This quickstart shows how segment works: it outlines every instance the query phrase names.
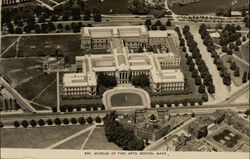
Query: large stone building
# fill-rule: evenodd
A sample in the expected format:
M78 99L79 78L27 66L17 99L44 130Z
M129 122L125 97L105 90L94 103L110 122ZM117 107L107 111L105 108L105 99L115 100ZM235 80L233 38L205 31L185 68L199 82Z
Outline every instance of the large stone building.
M107 54L91 54L76 57L76 66L78 67L79 73L64 74L63 83L65 95L82 95L84 94L95 95L96 90L98 73L102 72L107 74L116 76L117 82L120 83L129 83L132 78L137 75L144 74L148 75L150 80L152 90L158 92L172 90L184 90L184 78L183 74L179 68L181 59L179 53L179 41L177 33L173 30L159 31L147 31L145 26L118 26L116 27L84 27L81 31L82 35L81 40L81 48L85 50L102 49L106 50L109 49L111 53ZM144 48L141 53L135 52L139 48ZM156 48L154 53L146 48Z

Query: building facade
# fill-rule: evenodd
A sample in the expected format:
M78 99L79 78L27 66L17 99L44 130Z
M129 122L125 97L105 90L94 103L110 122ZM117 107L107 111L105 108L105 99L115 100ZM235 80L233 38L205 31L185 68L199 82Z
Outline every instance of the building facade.
M198 120L195 121L191 124L190 125L188 128L188 132L194 136L195 137L199 139L206 136L208 132L207 127L208 126L204 123Z
M96 49L111 49L111 54L91 54L76 57L76 64L80 71L79 73L65 74L63 79L64 93L66 95L80 95L84 94L95 95L96 90L98 73L102 72L107 74L116 76L117 83L129 83L134 76L142 74L148 75L150 80L152 90L155 92L174 90L184 90L184 78L183 74L179 68L180 66L179 43L178 34L174 31L147 31L145 26L120 26L116 27L85 27L81 30L82 34L81 41L81 48L85 50ZM153 47L156 45L162 49L157 49L157 52L153 52L147 51L146 47ZM144 52L140 53L133 52L134 48L144 47Z

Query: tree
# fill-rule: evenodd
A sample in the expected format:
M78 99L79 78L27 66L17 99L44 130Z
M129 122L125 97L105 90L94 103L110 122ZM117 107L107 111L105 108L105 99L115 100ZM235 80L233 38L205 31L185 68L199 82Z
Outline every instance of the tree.
M235 47L235 45L232 41L231 43L230 41L229 46L230 49L234 49Z
M73 108L70 104L67 108L68 112L73 112Z
M228 86L232 85L231 84L231 78L229 73L226 73L223 78L223 83Z
M14 125L17 129L20 125L18 121L14 121L13 125Z
M237 30L241 30L241 26L239 25L237 25L235 29Z
M239 46L242 44L241 40L239 39L236 40L236 45Z
M38 34L42 32L40 26L38 26L35 28L35 32Z
M247 81L247 71L245 71L242 77L242 83L246 83Z
M50 119L48 119L47 122L48 125L53 125L53 121Z
M183 46L182 51L185 52L187 51L185 46Z
M101 123L101 119L98 115L95 119L96 123Z
M57 125L61 125L62 123L60 119L58 118L57 117L54 121L55 124Z
M152 23L150 19L146 19L144 23L146 25L151 25Z
M56 28L53 22L48 22L47 26L48 24L48 30L51 31L55 31L56 29Z
M93 120L92 117L88 117L87 120L87 122L88 124L92 124Z
M208 93L212 94L215 93L215 86L212 84L211 83L208 87Z
M98 83L103 86L108 87L115 87L117 85L117 81L115 76L111 76L103 73L99 73L98 76Z
M202 99L205 103L206 102L208 101L208 97L207 93L203 93L202 95Z
M87 20L85 21L90 20L91 16L91 12L87 9L85 11L84 20Z
M137 75L132 78L132 84L136 86L145 87L150 85L148 84L150 84L148 75L142 74L138 75Z
M77 106L76 109L78 112L81 111L81 107L79 106Z
M166 26L165 25L161 25L160 28L160 30L166 30Z
M21 124L24 128L27 128L29 124L26 120L23 120Z
M200 76L197 76L195 79L195 85L200 85L201 84L201 80Z
M195 113L193 112L192 111L191 117L194 118L195 117Z
M166 23L166 26L172 26L171 21L168 19Z
M35 120L31 120L30 123L30 124L32 127L36 127L37 124Z
M57 112L57 107L53 106L52 108L52 112Z
M18 26L15 30L15 33L18 34L22 34L23 32L21 28L19 27Z
M227 52L228 49L226 45L223 45L222 48L222 52Z
M70 120L72 124L77 124L77 122L76 118L72 117L74 118L70 118L72 119Z
M24 25L23 31L26 33L30 33L31 31L30 27L26 25L25 27Z
M82 125L84 125L86 122L84 118L83 117L79 117L78 122Z
M205 85L203 84L202 83L199 87L199 93L204 93L205 91Z
M66 118L64 118L62 122L64 123L62 124L68 125L69 124L69 120Z
M93 18L95 22L101 22L102 20L102 18L99 10L98 10L93 14Z
M151 114L150 119L151 120L153 121L157 119L156 118L154 114Z
M71 29L71 28L68 24L66 25L65 26L65 30L67 31Z
M155 25L151 25L151 30L158 30L158 29L157 25L153 24Z
M227 49L227 53L228 55L232 55L233 52L232 49L228 48L230 49Z
M40 126L44 126L45 125L45 121L42 119L40 119L39 118L38 123Z
M62 105L61 107L60 105L60 111L62 112L66 112L66 107Z
M236 67L235 71L234 69L234 75L235 77L239 77L240 76L240 72L239 67Z
M230 68L231 70L235 70L237 66L236 67L236 62L234 61L235 62L231 62Z
M60 23L57 25L57 29L62 30L63 29L63 25Z
M246 41L247 40L246 36L243 36L242 39L242 41Z
M39 16L38 21L40 23L44 23L45 21L45 17L46 16L43 15Z

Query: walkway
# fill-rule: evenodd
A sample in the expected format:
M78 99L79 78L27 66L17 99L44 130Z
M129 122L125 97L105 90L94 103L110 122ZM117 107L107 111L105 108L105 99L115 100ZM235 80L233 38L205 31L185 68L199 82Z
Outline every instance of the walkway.
M55 148L60 145L76 137L77 137L82 134L95 128L97 126L95 124L89 127L74 134L56 143L46 148L47 149L51 149Z
M14 44L19 41L21 37L19 33L18 37L19 36L12 44L7 47L9 48L7 48L1 53L0 57L2 57ZM3 37L5 36L0 36Z
M41 3L42 6L44 6L50 10L54 10L54 8L40 0L35 0L40 3Z
M84 149L85 146L89 139L89 138L92 134L95 129L95 128L96 127L92 128L90 132L82 145L80 149L82 149L80 150Z
M203 44L203 40L202 40L198 31L199 30L199 26L197 25L191 25L190 28L190 30L194 37L194 40L198 43L198 47L200 50L202 57L208 68L212 76L214 85L215 87L215 92L212 96L211 94L210 97L214 101L210 104L214 103L214 104L227 98L230 93L230 87L224 85L223 81L216 66L213 62L213 58L210 55L212 54L207 51L207 47ZM232 84L233 86L233 83Z

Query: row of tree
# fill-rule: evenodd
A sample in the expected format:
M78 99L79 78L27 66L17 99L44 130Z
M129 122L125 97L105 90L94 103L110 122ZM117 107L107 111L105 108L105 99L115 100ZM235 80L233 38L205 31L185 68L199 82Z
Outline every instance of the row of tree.
M215 87L213 83L213 79L211 74L210 73L206 64L202 58L199 48L197 46L197 42L195 41L193 36L190 31L190 27L187 25L185 25L183 29L183 33L185 38L187 41L187 45L189 48L189 50L192 54L192 58L194 59L199 71L204 84L207 88L208 92L211 94L215 93ZM193 61L194 60L189 60L190 63L189 70L192 71L195 69L195 65Z
M214 60L214 64L217 66L217 70L220 71L220 75L223 79L223 83L228 86L232 85L231 84L231 78L230 74L227 69L223 62L220 58L220 57L217 53L214 45L213 40L209 34L207 30L207 28L205 24L201 24L203 25L200 25L199 32L201 35L202 40L203 38L203 42L207 47L208 52L212 53L211 54L211 56Z
M74 118L74 117L70 119L66 118L61 119L59 118L55 118L54 120L50 119L45 120L41 119L37 120L39 121L33 120L29 120L31 121L24 120L20 122L18 121L14 121L13 123L14 127L18 128L18 127L22 126L22 127L26 128L30 125L31 127L35 127L39 125L40 126L51 125L56 124L54 125L59 125L63 124L66 125L71 124L76 125L74 124L79 124L83 125L87 123L90 124L92 124L94 121L95 120L96 123L101 123L102 121L102 119L98 116L94 119L92 117L88 117L86 120L84 117L79 117L78 119Z
M74 110L74 109L79 112L80 110L81 112L82 108L84 108L88 111L92 111L90 110L97 111L99 107L100 108L102 109L100 110L105 110L105 106L103 104L99 103L95 103L87 104L88 103L84 104L76 105L74 107L70 105L68 106L63 106L65 105L60 106L60 112L73 112ZM53 106L55 107L52 107L52 112L57 112L57 107Z
M151 107L154 108L157 106L155 105L160 105L158 106L163 108L165 104L168 107L174 106L173 105L177 107L180 106L181 103L183 106L189 106L187 105L194 106L195 106L196 102L197 103L200 105L204 104L203 103L203 101L198 99L188 99L187 97L187 99L172 101L163 101L165 100L153 101L151 103Z
M105 131L105 134L107 138L108 142L113 142L124 150L143 150L145 146L143 140L137 138L132 130L126 128L117 121L116 120L117 117L116 112L111 112L111 113L106 115L103 119Z

